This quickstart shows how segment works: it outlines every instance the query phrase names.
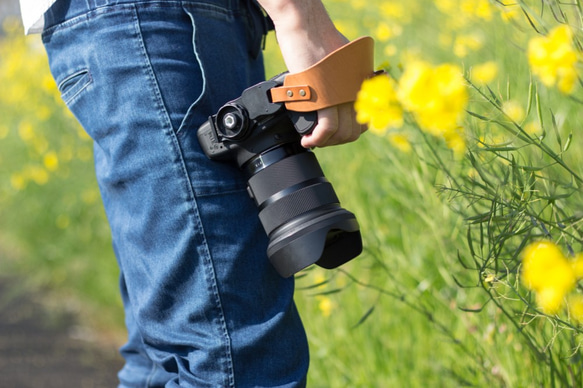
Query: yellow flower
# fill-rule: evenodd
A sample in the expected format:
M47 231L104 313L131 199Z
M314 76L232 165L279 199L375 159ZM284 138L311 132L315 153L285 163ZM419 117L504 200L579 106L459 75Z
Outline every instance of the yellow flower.
M317 288L324 288L326 287L327 279L321 272L316 272L314 276L313 285L317 285Z
M21 139L26 142L30 141L35 137L35 133L33 125L28 121L23 121L19 124L18 129L18 133Z
M408 17L410 13L406 6L399 2L394 2L384 1L378 6L382 16L389 19L399 20L403 20L404 17Z
M502 103L502 110L512 121L517 122L521 122L525 117L525 112L522 106L517 102L513 100L509 100Z
M536 292L536 300L538 305L544 313L549 314L554 314L558 313L563 305L566 293L559 288L551 287L546 287Z
M465 16L470 17L476 17L487 21L491 20L492 16L492 9L490 4L488 0L461 0L459 6L460 9Z
M465 139L463 135L463 128L459 127L454 130L449 131L444 134L444 138L448 147L452 150L457 157L461 157L465 153L466 147L466 143Z
M357 121L362 124L368 124L371 131L378 134L382 134L389 128L394 128L401 127L403 123L403 110L398 101L395 86L395 82L387 75L380 75L364 81L358 94L354 106L357 113Z
M393 35L389 25L386 23L381 23L377 26L376 30L375 35L378 41L384 42L387 41L392 38Z
M434 66L422 61L414 61L409 63L399 82L399 88L398 92L400 100L404 108L413 114L420 128L436 136L442 136L449 131L456 129L467 104L468 100L468 92L460 68L454 65L448 64Z
M402 27L396 24L390 25L382 21L377 27L375 35L378 40L382 42L385 42L393 38L393 37L401 35L402 31Z
M366 4L365 0L351 0L351 7L356 10L363 9L366 5Z
M483 36L476 34L470 34L466 35L461 35L457 37L454 42L453 51L455 55L461 58L465 57L472 51L476 51L480 49L483 45Z
M322 296L318 299L320 299L318 306L324 317L326 317L330 316L333 309L334 309L334 305L330 298L323 296Z
M25 170L26 173L29 178L33 181L39 185L43 185L47 183L49 179L49 175L47 171L42 167L37 165L29 165Z
M59 161L56 152L52 151L50 151L45 155L43 159L43 163L47 170L52 171L54 171L58 169Z
M539 122L530 122L525 125L524 124L524 129L528 134L533 135L538 135L542 134L543 130Z
M491 3L489 0L477 0L477 4L474 4L474 9L475 15L479 18L484 20L489 21L491 20L493 15L493 11Z
M571 263L574 273L575 277L578 279L582 279L583 277L583 254L581 253L580 253L575 256L575 258Z
M565 25L561 25L551 30L547 36L532 38L528 44L528 59L532 71L541 81L546 86L551 87L556 85L560 91L566 94L572 93L576 84L577 76L576 65L578 61L578 54L573 44L573 38L572 33L569 27Z
M18 173L13 173L10 178L11 185L15 190L19 191L24 189L27 185L27 180L22 174Z
M583 295L572 295L568 300L568 308L570 316L572 320L579 324L583 323Z
M549 241L541 241L530 244L526 247L522 254L522 280L524 285L531 290L535 291L537 303L546 314L555 314L560 308L567 293L573 289L576 281L575 272L570 262L563 254L557 245Z
M384 47L383 54L388 57L395 56L397 52L397 48L395 45L391 44L388 44Z
M479 65L473 66L471 74L471 78L473 82L479 85L485 85L493 81L496 77L498 73L498 65L494 61L490 61Z
M437 8L443 13L447 14L451 12L454 12L458 6L459 6L455 0L434 0L434 3Z
M390 133L389 136L389 140L392 145L396 148L403 152L408 153L412 150L411 144L407 135L400 133Z
M504 5L500 7L501 15L502 20L507 23L511 21L516 20L523 14L522 11L521 7L518 5Z
M558 79L557 83L557 87L563 94L568 94L572 93L577 82L578 78L577 72L574 67L571 71L566 71L562 72Z
M42 79L41 86L46 92L51 93L58 93L58 89L56 84L53 78L50 74L45 74L43 78Z
M341 20L335 20L335 25L338 30L344 35L347 36L355 36L358 34L358 30L355 27L354 23L346 23L345 21ZM276 54L279 55L279 53Z

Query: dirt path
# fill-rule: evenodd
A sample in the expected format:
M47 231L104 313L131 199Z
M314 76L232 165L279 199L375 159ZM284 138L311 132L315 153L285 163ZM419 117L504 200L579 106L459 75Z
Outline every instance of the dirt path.
M17 290L16 282L0 280L0 387L39 388L108 388L117 386L117 372L122 366L121 358L113 346L106 348L95 343L82 340L73 317L62 314L54 314L38 303L32 295Z

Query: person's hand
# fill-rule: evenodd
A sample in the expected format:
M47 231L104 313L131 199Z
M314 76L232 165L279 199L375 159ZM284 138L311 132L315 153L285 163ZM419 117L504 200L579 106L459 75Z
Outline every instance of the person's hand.
M367 127L356 122L356 114L353 107L353 103L346 103L326 108L318 111L318 123L311 134L303 136L301 143L304 148L322 147L347 143L357 140L362 133L366 131Z
M320 0L259 0L259 2L273 20L279 47L288 70L291 73L300 72L314 64L335 50L348 43L347 39L337 30ZM302 146L306 148L321 147L346 143L357 139L366 130L366 126L361 125L356 122L356 115L352 102L318 110L318 123L310 135L305 135L302 139Z

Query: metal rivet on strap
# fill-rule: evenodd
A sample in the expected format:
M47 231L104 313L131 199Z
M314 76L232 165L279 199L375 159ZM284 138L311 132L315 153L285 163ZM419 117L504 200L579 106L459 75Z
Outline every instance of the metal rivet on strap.
M292 97L293 96L293 92L292 90L288 90L286 93L288 97Z
M300 89L299 92L300 96L302 96L302 97L306 96L306 91L304 89Z

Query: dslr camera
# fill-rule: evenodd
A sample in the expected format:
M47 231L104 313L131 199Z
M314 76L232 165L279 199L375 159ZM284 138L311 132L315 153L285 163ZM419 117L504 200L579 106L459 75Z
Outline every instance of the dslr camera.
M326 269L336 268L362 253L362 241L358 222L354 214L342 208L332 185L326 178L313 152L302 147L300 143L301 136L311 132L317 122L317 112L297 112L286 109L283 103L271 102L270 89L282 85L286 72L269 80L257 84L245 90L240 97L225 104L198 129L197 134L199 142L204 152L210 159L220 161L234 161L246 176L248 193L258 207L260 221L269 238L267 253L270 261L281 276L288 277L314 263Z

